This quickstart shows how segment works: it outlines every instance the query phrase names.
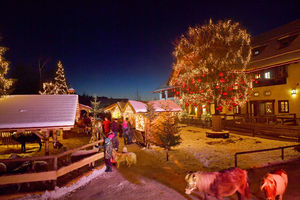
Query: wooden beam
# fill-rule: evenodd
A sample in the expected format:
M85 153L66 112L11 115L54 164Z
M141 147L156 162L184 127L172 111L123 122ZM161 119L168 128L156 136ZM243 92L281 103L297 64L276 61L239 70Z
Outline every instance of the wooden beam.
M55 171L50 171L46 172L32 173L13 175L3 176L0 176L0 185L13 184L29 182L43 181L50 180L56 180L57 178L57 172Z
M57 177L63 176L64 175L72 171L82 167L97 160L102 159L104 157L104 153L102 152L83 159L70 165L60 168L57 172Z

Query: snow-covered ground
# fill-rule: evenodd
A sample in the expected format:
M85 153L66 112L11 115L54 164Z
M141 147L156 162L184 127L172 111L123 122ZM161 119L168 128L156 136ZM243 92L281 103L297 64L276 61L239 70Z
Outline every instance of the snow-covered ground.
M84 200L89 198L100 199L130 199L140 195L138 199L170 199L168 195L174 195L179 198L172 199L198 199L196 192L191 195L184 195L184 189L186 184L184 178L188 171L214 171L228 168L234 166L234 154L237 152L262 149L299 144L295 142L278 141L254 137L245 136L231 133L229 139L221 139L207 138L205 134L207 130L198 127L182 125L181 135L182 139L182 143L170 151L169 162L166 161L165 151L158 147L153 147L149 149L142 148L136 145L128 145L127 147L129 152L135 152L137 155L137 165L128 168L122 165L119 169L114 168L112 173L109 174L103 173L103 169L96 169L90 176L84 177L77 182L66 187L58 188L54 191L50 192L46 192L40 195L29 195L24 198L31 199L35 198L42 199L55 198L76 199ZM243 155L238 156L238 166L245 169L263 166L269 163L281 162L281 150ZM260 181L267 170L253 169L250 174L251 186L250 191L252 195L251 199L260 199L263 195L259 189ZM299 157L300 153L292 148L285 150L285 161ZM141 198L147 194L152 195L151 198ZM119 137L121 150L123 147L123 142ZM237 199L236 195L225 199ZM294 189L290 187L290 193L293 194Z
M192 170L194 169L194 165L196 165L206 171L210 171L228 168L234 166L234 154L238 152L264 149L300 144L296 142L290 142L273 140L255 137L246 136L230 133L230 137L228 139L210 138L205 137L207 129L204 129L192 126L186 126L182 125L181 135L182 139L182 143L169 153L176 159L178 159L178 164L182 165ZM238 155L238 166L242 168L250 168L264 166L269 163L280 162L282 161L281 156L281 150L274 150L276 151L271 151L248 154ZM285 160L293 159L299 157L300 153L292 148L288 148L284 150L284 156ZM162 149L156 148L156 153L160 152L164 153Z

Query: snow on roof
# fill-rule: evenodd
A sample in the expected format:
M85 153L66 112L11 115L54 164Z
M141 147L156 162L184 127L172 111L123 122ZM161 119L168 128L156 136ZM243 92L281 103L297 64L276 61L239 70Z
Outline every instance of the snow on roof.
M154 101L149 101L148 104L152 104L156 112L169 111L173 112L177 112L182 111L181 107L177 105L174 101L168 100L156 100ZM135 111L135 112L139 113L143 112L147 112L147 104L142 102L133 100L130 100L128 101Z
M145 103L138 101L132 100L130 100L128 101L135 111L136 112L147 112L147 105Z
M11 95L0 98L0 129L32 128L52 127L65 126L73 126L75 121L75 117L78 100L78 95Z
M156 112L169 111L173 112L177 112L182 111L181 107L178 105L173 101L169 100L158 100L154 101L149 101L148 103L153 105L154 108Z

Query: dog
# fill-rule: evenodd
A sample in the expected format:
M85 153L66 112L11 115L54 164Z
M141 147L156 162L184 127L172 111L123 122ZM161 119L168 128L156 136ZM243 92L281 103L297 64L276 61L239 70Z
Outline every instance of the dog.
M237 192L238 196L238 200L246 198L244 197L249 197L250 192L249 191L249 187L247 175L247 171L237 168L230 168L225 170L217 172L202 172L200 171L192 173L188 173L185 178L187 185L185 189L185 194L190 194L193 190L197 189L204 194L204 199L208 199L206 195L210 195L215 197L218 199L222 199L222 197L230 196Z
M136 164L137 160L136 158L136 154L132 152L120 153L119 153L114 150L113 151L113 158L116 163L118 169L120 164L121 163L125 162L129 168L132 164Z
M262 185L260 189L264 192L267 200L275 200L278 195L280 200L281 200L283 195L284 194L287 187L288 182L288 178L287 174L284 170L280 169L282 170L278 170L271 173L267 173L264 178Z

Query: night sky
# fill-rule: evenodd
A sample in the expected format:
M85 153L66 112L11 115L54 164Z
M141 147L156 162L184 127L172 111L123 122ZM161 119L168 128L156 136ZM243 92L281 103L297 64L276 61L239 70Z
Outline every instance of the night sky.
M135 98L137 89L142 99L150 99L154 97L152 91L168 79L174 59L172 53L176 39L187 30L189 26L206 23L211 17L213 20L232 19L239 22L254 36L294 20L300 18L300 1L259 1L255 0L249 1L190 1L186 0L180 1L150 1L142 0L136 1L122 0L118 1L110 0L88 1L24 1L14 1L9 0L0 2L0 34L2 38L0 46L8 46L9 50L4 57L11 62L11 68L18 62L24 62L30 64L36 64L38 59L42 57L50 59L45 68L54 68L59 58L65 67L67 82L75 88L78 94L86 93L92 95L120 98Z

